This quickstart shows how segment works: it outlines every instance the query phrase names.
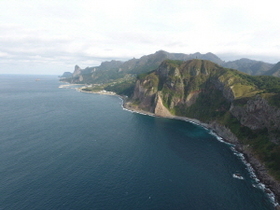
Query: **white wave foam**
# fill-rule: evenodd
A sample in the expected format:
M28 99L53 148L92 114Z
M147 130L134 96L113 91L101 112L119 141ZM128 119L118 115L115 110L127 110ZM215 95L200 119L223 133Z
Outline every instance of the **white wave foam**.
M268 196L270 200L273 204L274 206L278 206L279 205L276 200L276 198L273 192L268 188L258 179L254 169L253 169L252 165L248 162L243 154L239 152L233 147L231 147L231 151L232 150L234 155L238 156L241 160L246 166L247 171L248 171L250 176L254 181L255 183L252 184L253 187L258 188L265 192Z
M244 177L237 173L234 173L233 176L233 178L240 179L240 180L244 180Z
M207 129L209 130L209 134L215 137L219 142L232 146L234 146L234 145L226 141L216 133L212 130Z
M199 126L204 128L206 128L197 122L190 120L185 119L186 122L190 122L191 123Z
M133 110L128 109L123 106L122 105L122 109L129 112L134 113L135 113L147 116L151 116L155 117L155 115L146 113L140 112Z

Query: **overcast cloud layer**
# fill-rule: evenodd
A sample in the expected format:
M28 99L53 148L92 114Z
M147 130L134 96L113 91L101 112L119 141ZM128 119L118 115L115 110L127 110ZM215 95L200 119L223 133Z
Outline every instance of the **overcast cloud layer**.
M211 52L218 55L223 59L232 60L244 57L273 63L280 62L280 21L277 0L256 1L250 0L237 0L233 1L221 0L121 0L81 0L77 1L65 0L31 0L27 1L15 0L3 1L0 4L1 11L0 16L0 73L41 74L61 74L65 71L73 71L74 65L77 64L84 68L88 66L94 66L99 65L101 61L112 60L126 60L155 52L162 49L171 52L192 53L199 52L204 53Z

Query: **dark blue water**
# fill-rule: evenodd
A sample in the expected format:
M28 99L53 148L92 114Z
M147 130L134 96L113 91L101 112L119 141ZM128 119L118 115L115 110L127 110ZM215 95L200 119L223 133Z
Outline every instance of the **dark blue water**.
M41 81L35 81L36 76L0 75L0 191L0 210L33 209L155 209L200 209L255 210L273 209L273 206L262 190L254 187L245 166L237 156L233 154L229 146L219 142L207 130L192 124L181 121L150 117L122 110L120 98L113 96L100 95L81 93L71 89L61 89L57 87L61 84L56 76L40 76ZM238 172L246 179L240 180L232 177L234 172Z

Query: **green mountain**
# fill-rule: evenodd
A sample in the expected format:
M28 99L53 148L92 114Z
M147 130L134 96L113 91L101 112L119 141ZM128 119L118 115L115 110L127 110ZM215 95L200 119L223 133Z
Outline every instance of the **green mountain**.
M236 69L245 73L252 75L262 75L267 71L273 67L273 64L266 63L261 61L257 61L244 58L238 60L226 62L221 65L224 67L229 68Z
M173 60L180 60L185 61L193 59L197 59L208 60L227 68L233 68L251 75L261 75L273 67L273 65L268 63L247 59L242 59L234 61L224 62L217 56L215 54L211 53L202 54L198 52L193 54L171 53L161 50L153 54L145 55L138 59L133 58L125 62L117 61L114 60L102 62L100 66L93 67L89 67L82 69L76 65L72 77L67 73L68 77L62 77L61 81L62 80L71 83L94 84L106 83L110 83L118 79L123 78L127 75L135 75L148 72L157 68L163 61L168 59Z
M194 118L199 120L215 130L223 137L238 145L239 149L264 163L270 174L280 181L280 78L268 76L251 76L236 70L224 68L210 61L194 59L185 62L181 61L167 60L163 62L156 70L138 76L133 94L127 102L127 107L140 110L151 112L159 116L170 117L175 115L185 117ZM280 187L279 183L273 186L279 186L274 189L280 196ZM268 184L271 182L266 180Z
M274 67L269 70L270 71L265 72L265 75L269 75L273 76L280 77L280 62L278 62Z
M72 83L94 84L99 83L108 83L112 82L117 79L123 78L128 74L135 75L148 72L157 68L160 64L162 62L167 59L178 60L183 60L183 61L192 59L196 58L200 59L209 60L219 64L223 62L222 60L212 53L203 54L197 53L191 54L175 53L171 53L161 50L153 54L143 56L138 59L133 58L125 62L117 61L113 61L115 60L110 61L102 62L100 66L94 67L89 67L82 69L77 66L75 66L74 72L72 77L63 80Z

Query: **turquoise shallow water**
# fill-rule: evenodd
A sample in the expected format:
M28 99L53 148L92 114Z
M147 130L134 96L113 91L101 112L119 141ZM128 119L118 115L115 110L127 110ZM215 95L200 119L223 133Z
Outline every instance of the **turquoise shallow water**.
M57 87L61 84L56 76L40 76L0 75L0 162L0 171L1 175L0 184L0 210L29 209L183 209L234 209L261 209L273 209L273 206L262 190L255 188L246 167L238 157L234 155L229 145L221 143L205 129L193 124L181 121L150 117L122 110L121 101L117 96L96 95L78 92L72 89L62 89ZM232 177L237 172L244 176L244 181ZM34 81L39 77L41 81Z

